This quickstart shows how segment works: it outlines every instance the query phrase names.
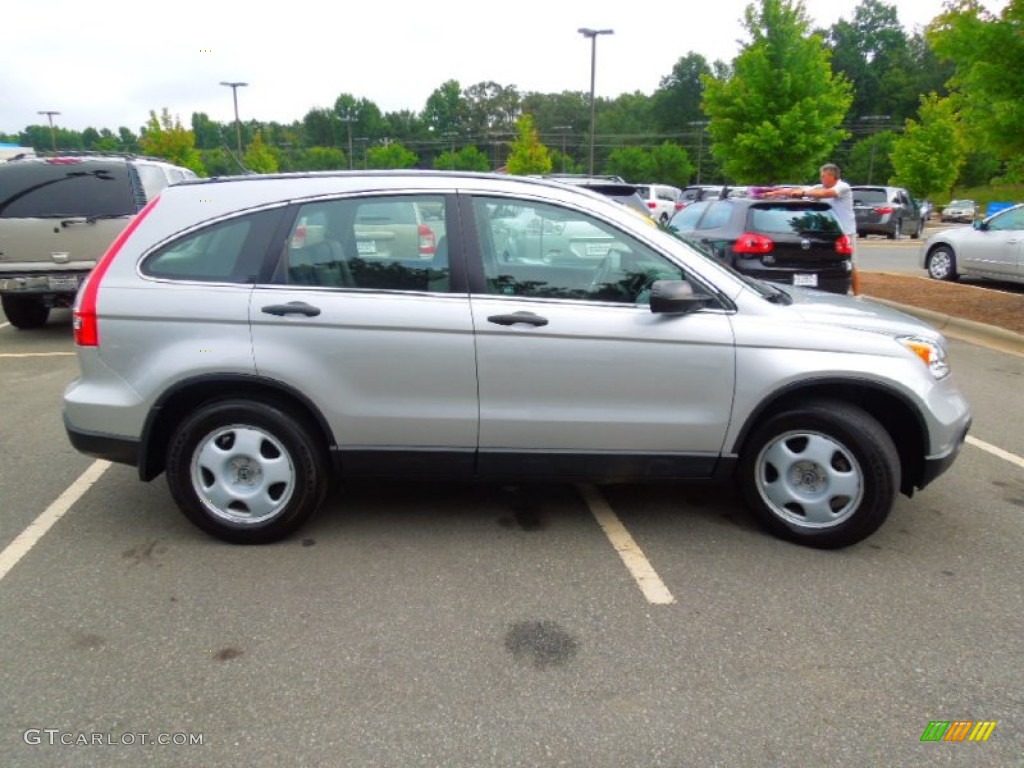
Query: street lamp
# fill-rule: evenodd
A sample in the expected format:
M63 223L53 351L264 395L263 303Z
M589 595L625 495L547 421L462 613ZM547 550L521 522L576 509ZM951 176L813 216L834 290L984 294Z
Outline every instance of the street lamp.
M877 142L874 138L880 127L885 128L892 119L890 115L865 115L859 118L862 121L868 121L874 123L876 127L872 130L871 145L867 183L872 184L873 169Z
M587 28L579 28L578 32L591 40L592 45L591 68L590 99L591 112L590 125L589 170L591 176L594 172L595 121L596 114L595 109L595 84L596 62L596 40L599 35L609 35L615 32L611 29L604 29L598 30Z
M690 121L687 125L699 127L697 158L697 163L696 184L701 184L701 175L703 148L703 142L705 130L709 123L709 121L698 120L700 121Z
M62 114L58 111L38 111L38 114L48 116L51 136L51 142L53 151L56 152L55 132L53 122L53 116Z
M237 89L240 87L245 87L249 84L245 82L228 82L222 81L219 83L223 86L231 87L233 91L233 96L234 106L237 148L239 159L242 155L242 145L238 112Z

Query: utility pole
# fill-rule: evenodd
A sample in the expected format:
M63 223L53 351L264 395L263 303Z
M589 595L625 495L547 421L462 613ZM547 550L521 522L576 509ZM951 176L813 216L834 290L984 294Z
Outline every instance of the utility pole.
M53 151L56 152L56 148L55 131L53 121L53 116L62 114L58 111L43 110L45 111L38 111L38 114L43 115L47 115L49 120L49 125L51 136L51 142Z
M237 92L237 88L249 86L247 82L229 82L221 81L220 84L232 88L233 94L235 120L237 147L239 161L241 161L242 151L242 147L238 109Z

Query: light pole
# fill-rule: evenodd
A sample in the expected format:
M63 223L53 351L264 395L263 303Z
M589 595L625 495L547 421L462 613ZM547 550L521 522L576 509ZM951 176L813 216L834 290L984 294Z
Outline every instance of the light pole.
M49 125L51 136L51 142L53 151L56 152L55 130L53 123L53 116L62 114L58 111L38 111L38 114L43 115L47 115L49 120Z
M591 68L590 99L591 114L590 119L589 173L592 176L594 172L595 122L596 113L595 108L595 85L596 63L596 40L599 35L609 35L615 32L611 29L604 29L598 30L587 28L579 28L578 32L591 40L592 45Z
M702 156L703 152L703 139L704 133L709 121L691 121L687 124L699 127L698 141L697 162L696 184L700 185L701 181Z
M237 88L249 86L247 82L229 82L221 81L220 84L232 88L233 94L235 121L238 158L241 159L242 153L242 147L238 109L237 92Z
M860 118L861 121L868 121L875 124L871 131L871 149L868 173L867 184L872 184L873 169L877 142L874 137L876 136L880 127L887 127L888 122L892 119L890 115L865 115Z

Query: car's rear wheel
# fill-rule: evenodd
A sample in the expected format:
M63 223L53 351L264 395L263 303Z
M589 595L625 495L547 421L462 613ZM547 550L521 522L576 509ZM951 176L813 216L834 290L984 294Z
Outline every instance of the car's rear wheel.
M49 316L50 310L41 297L3 294L0 298L5 316L14 327L20 329L33 329L45 325Z
M952 281L957 279L958 275L956 271L956 258L951 248L944 245L940 245L933 249L928 256L926 268L930 277L937 280L948 280Z
M747 502L761 525L776 536L816 548L839 548L857 543L876 531L889 514L900 484L899 456L891 437L876 419L858 407L837 401L813 400L773 416L755 430L741 454L739 469L742 489Z
M888 234L889 239L899 240L902 239L903 231L903 224L902 219L897 219L894 224L892 232Z
M925 225L924 217L918 220L918 224L913 234L911 235L912 239L918 239L922 236Z
M166 468L171 494L185 515L198 527L216 537L233 543L260 544L278 541L295 531L321 506L328 484L323 451L302 419L271 404L253 400L235 399L212 402L203 406L184 419L172 437L167 454Z

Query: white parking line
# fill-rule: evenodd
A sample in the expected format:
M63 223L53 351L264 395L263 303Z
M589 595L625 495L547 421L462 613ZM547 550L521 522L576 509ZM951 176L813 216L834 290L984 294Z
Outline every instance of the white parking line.
M1024 469L1024 458L985 442L971 436L967 436L966 442L997 457L1005 460Z
M108 461L96 460L42 513L23 530L0 554L0 581L18 563L47 532L98 479L110 465Z
M41 352L37 353L0 353L0 358L21 358L44 357L73 356L77 353L74 352Z
M0 329L10 326L10 323L8 322L3 322L5 323L0 323Z
M596 487L580 483L577 487L595 518L638 585L648 602L654 604L670 604L675 602L675 598L664 584L634 540Z

